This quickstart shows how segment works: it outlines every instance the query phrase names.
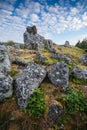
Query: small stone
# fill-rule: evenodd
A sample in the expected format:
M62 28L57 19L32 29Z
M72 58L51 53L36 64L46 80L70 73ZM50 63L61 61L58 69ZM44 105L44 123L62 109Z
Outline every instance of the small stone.
M63 110L61 106L59 106L55 103L52 103L50 106L48 114L48 118L49 124L53 123L52 124L56 122L54 121L57 121L62 113Z

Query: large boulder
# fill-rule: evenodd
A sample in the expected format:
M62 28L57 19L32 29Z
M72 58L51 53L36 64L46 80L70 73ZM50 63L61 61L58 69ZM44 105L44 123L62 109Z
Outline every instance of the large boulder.
M17 100L18 104L20 108L25 108L27 107L27 103L29 98L33 93L35 88L39 87L40 83L42 82L46 75L46 72L44 67L41 67L32 61L30 62L29 63L27 67L26 67L22 73L15 77L16 92Z
M48 73L49 80L56 86L64 88L68 87L69 81L69 69L67 65L68 64L66 64L62 62L57 62L56 64L52 65L51 69Z
M80 62L85 65L87 65L87 54L85 54L79 59L79 63Z
M0 45L0 101L1 101L7 97L10 97L12 94L13 90L12 83L12 79L9 74L11 67L9 57L6 46L4 45Z

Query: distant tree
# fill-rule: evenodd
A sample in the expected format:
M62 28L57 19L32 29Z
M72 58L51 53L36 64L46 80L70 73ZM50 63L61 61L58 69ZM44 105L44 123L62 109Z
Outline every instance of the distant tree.
M87 49L87 38L84 38L82 42L78 41L76 45L75 46L82 49Z

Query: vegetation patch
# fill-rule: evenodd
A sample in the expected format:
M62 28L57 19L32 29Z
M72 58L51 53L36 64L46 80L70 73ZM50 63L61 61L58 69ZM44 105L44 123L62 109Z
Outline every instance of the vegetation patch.
M12 41L8 41L7 43L6 41L6 46L12 46L16 44Z
M87 84L87 79L82 78L80 79L77 77L78 76L73 73L71 73L70 78L70 80L74 83L82 85L83 83L83 85L86 84Z
M63 113L59 119L60 122L62 122L66 121L73 115L77 112L82 112L87 113L87 99L84 94L80 91L71 90L69 94L66 95L63 99L64 105L65 103L65 108Z
M17 73L18 75L20 71L18 70L14 70L16 69L10 71L10 76L13 77L17 75Z
M33 117L36 118L40 118L42 114L46 108L44 96L44 93L39 89L41 88L36 88L33 94L29 100L28 103L27 109L24 111L27 112Z

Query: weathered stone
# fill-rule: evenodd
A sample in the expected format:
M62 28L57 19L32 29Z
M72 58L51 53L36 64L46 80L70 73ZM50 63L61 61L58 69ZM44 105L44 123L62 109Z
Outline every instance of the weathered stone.
M9 75L5 75L2 73L0 73L0 101L1 101L6 98L11 96L13 92L12 81L13 81L11 77Z
M49 51L54 54L54 53L58 53L57 52L54 48L50 48Z
M9 75L10 69L11 69L9 57L7 50L8 49L4 46L6 45L0 45L0 101L1 101L5 98L11 96L13 91L12 88L13 90L12 85L12 79Z
M69 81L69 69L67 65L68 64L66 64L62 62L57 62L56 64L52 65L51 69L48 73L49 80L56 86L64 88L68 87Z
M70 47L70 45L69 41L65 41L65 43L64 47Z
M57 105L56 103L52 103L50 106L48 114L48 118L49 124L52 123L52 124L56 122L54 121L57 121L62 113L63 111L62 107Z
M49 50L53 47L53 43L52 40L46 39L48 40L44 40L44 47Z
M24 34L24 40L25 48L27 49L31 49L40 50L46 48L48 49L52 47L53 43L51 40L47 40L43 38L45 37L40 36L42 35L37 34L37 30L36 26L31 26L33 27L28 26L26 29L25 33Z
M74 77L75 75L77 79L87 79L87 69L81 68L79 66L75 66L72 71L71 74L72 75L73 73Z
M13 45L14 49L20 49L20 44L17 43Z
M4 73L8 73L10 71L11 67L9 57L7 50L8 49L4 46L6 45L0 45L0 72Z
M72 58L70 58L65 55L61 53L61 54L56 52L51 54L51 58L55 58L61 61L64 61L66 63L73 63L71 59Z
M85 65L87 65L87 54L85 54L79 59L79 63L80 62Z
M28 26L26 29L28 33L36 35L34 34L37 34L37 30L36 26L31 26L33 27Z
M33 93L35 88L39 87L40 83L42 82L46 75L46 71L45 71L44 67L40 67L40 66L33 62L29 62L28 66L24 70L22 73L15 77L16 92L17 100L18 104L20 108L25 108L27 107L27 103L29 98Z
M44 57L38 50L37 54L38 62L40 63L44 63L47 59L48 58Z
M16 58L11 61L14 65L15 64L23 66L27 66L29 64L27 62L22 59L21 59L17 57L18 58Z

